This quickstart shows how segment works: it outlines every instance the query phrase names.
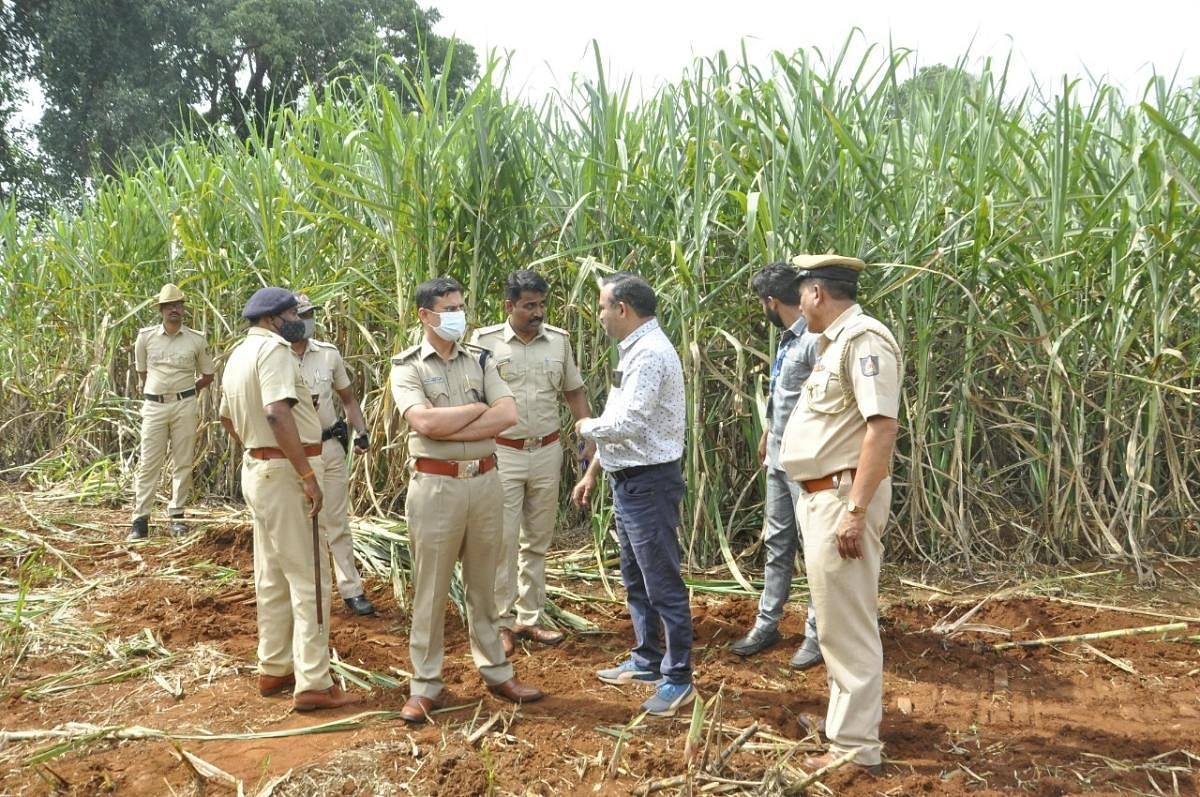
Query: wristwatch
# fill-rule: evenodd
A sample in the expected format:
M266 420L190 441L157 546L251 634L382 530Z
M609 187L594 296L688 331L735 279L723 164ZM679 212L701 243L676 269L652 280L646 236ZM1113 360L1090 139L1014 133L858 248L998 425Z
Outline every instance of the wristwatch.
M867 510L866 506L857 505L856 503L851 500L846 503L846 511L852 514L864 514Z

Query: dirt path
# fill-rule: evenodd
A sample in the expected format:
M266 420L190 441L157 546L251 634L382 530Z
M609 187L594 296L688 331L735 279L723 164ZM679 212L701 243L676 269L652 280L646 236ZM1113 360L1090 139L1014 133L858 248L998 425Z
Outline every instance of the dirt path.
M1169 623L1155 616L1090 608L1046 597L997 597L968 619L972 629L951 638L931 630L940 620L960 618L989 588L947 596L904 585L889 571L882 624L885 655L885 775L879 779L843 770L824 780L838 794L1059 794L1090 793L1196 794L1200 761L1200 644L1200 622L1164 641L1163 634L997 652L990 643ZM684 773L688 718L642 722L624 743L616 778L607 777L619 730L631 720L646 692L602 685L592 671L624 657L632 636L623 605L588 602L565 606L599 625L602 633L573 637L559 648L525 647L514 655L518 676L548 692L545 701L517 709L487 695L471 663L465 632L453 610L447 620L446 707L435 725L413 728L394 718L374 716L339 732L250 740L97 740L30 765L29 758L52 747L56 740L9 741L0 748L0 794L202 794L179 751L187 751L241 781L248 795L270 788L274 795L629 794L647 783ZM49 551L35 558L42 569L30 595L79 590L74 600L32 620L26 632L6 631L0 697L3 730L47 730L71 722L152 728L182 734L256 733L308 727L373 711L397 711L404 702L408 619L385 582L372 580L370 596L382 609L374 618L351 618L338 606L332 619L332 645L342 662L398 679L400 688L376 688L358 707L306 716L292 714L288 697L261 699L254 688L255 626L249 529L236 523L212 526L183 546L159 539L132 551L124 545L120 513L43 505L44 517L61 529L76 529L76 544L53 540L90 586L63 572ZM706 742L710 760L755 721L761 731L723 767L730 794L781 794L807 750L817 749L802 725L804 716L824 716L824 669L792 674L786 664L801 634L801 614L793 605L784 623L785 643L748 661L728 653L728 644L753 621L755 601L697 596L694 602L698 691L708 700L719 694L720 731ZM1153 600L1162 614L1200 615L1194 582L1200 580L1198 563L1173 563L1175 592L1127 594L1128 602ZM9 591L18 571L31 573L27 546L0 531L0 573ZM0 499L0 527L44 533L29 515ZM1085 581L1105 583L1111 597L1123 576L1118 572ZM496 723L474 743L466 737L496 713ZM206 781L209 794L237 793L217 778ZM576 593L598 594L595 584L570 583ZM28 600L27 611L54 604Z

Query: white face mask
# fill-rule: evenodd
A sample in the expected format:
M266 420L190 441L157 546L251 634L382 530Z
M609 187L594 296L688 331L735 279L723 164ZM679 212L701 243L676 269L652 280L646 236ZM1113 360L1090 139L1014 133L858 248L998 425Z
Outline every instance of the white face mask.
M439 313L441 323L437 326L433 327L433 331L440 337L451 342L460 340L466 332L466 319L464 311L445 311Z
M315 319L301 319L304 324L304 339L310 339L314 336L315 330Z

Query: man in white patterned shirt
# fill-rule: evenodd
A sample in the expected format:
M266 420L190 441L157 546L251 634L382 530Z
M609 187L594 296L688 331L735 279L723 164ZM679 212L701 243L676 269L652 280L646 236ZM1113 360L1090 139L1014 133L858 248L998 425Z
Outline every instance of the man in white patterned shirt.
M684 485L681 469L685 424L685 395L680 358L655 319L657 296L644 278L621 271L602 280L599 302L599 321L606 334L618 343L619 361L603 414L576 422L576 434L595 442L598 454L573 490L572 498L580 507L589 503L602 467L612 482L615 517L620 548L620 566L636 640L630 657L620 664L596 673L600 680L619 685L634 682L657 684L655 695L641 705L642 710L657 716L673 716L679 707L694 700L691 659L693 629L687 590L681 577L680 549L677 535ZM665 631L665 651L659 640L661 626Z

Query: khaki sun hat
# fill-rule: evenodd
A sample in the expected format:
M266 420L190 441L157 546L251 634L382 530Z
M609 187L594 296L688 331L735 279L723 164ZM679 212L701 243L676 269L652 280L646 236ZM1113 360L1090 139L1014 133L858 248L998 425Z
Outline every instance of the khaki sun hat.
M161 305L169 303L186 301L185 296L179 287L172 283L168 283L163 285L158 294L157 303Z
M797 271L798 279L817 277L848 282L856 282L860 274L866 267L866 263L861 259L833 254L818 255L802 254L793 257L790 262Z

